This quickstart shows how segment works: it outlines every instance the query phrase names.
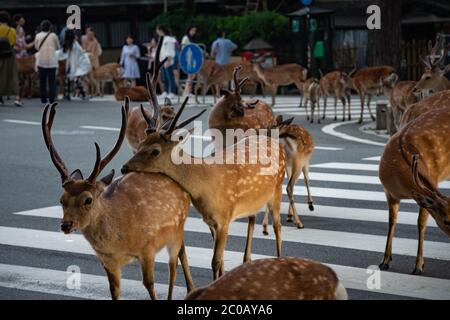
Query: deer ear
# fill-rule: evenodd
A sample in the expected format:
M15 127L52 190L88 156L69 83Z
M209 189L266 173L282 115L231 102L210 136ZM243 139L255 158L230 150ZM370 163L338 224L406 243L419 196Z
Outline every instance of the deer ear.
M106 185L110 185L114 177L115 173L114 169L112 169L110 173L99 180Z
M166 97L164 101L164 105L168 106L172 106L172 102L170 98Z
M431 195L427 195L414 191L412 191L412 196L413 198L419 206L428 210L436 212L441 212L446 209L444 208L448 205L447 204L446 200L441 197L438 193L433 192L433 194Z
M233 94L228 90L224 89L220 89L220 95L223 96L227 96Z
M78 169L74 170L70 175L70 179L75 181L78 180L82 180L84 179L82 174L80 170Z

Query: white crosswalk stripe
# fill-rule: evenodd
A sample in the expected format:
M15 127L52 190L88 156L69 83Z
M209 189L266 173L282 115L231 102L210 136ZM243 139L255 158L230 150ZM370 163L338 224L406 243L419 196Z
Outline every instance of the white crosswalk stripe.
M309 211L306 204L298 201L296 205L300 216L305 219L322 219L328 221L329 229L317 229L305 223L306 229L299 230L292 226L283 226L282 234L284 245L311 245L317 248L331 248L337 252L347 250L356 254L360 252L375 253L381 258L385 248L386 234L356 231L349 227L334 230L334 226L346 224L359 223L365 227L375 223L387 224L388 214L385 208L385 196L377 174L379 156L372 156L355 163L341 162L315 163L311 165L310 179L313 184L311 190L316 203L314 212ZM67 273L58 267L48 268L24 266L11 263L0 264L0 287L21 289L77 298L100 299L110 299L106 276L82 273L82 287L78 290L66 289ZM392 271L380 272L381 285L380 289L369 289L367 285L368 273L361 265L345 265L331 262L327 264L336 271L345 286L349 289L414 298L433 299L450 299L450 278L447 274L444 278L411 275ZM78 254L91 256L95 253L81 234L65 235L57 231L59 221L55 221L55 231L51 231L22 227L0 226L0 245L62 253L67 255ZM206 276L211 277L212 273L210 269L213 248L192 245L186 236L186 247L191 267L200 269ZM425 258L448 263L450 259L450 243L444 236L437 239L425 240L424 253ZM417 240L399 236L394 239L393 254L414 259L417 251ZM122 290L124 299L148 299L148 295L140 280L123 279ZM33 218L50 219L62 219L62 209L58 206L47 207L18 212L14 215ZM186 235L195 234L210 239L210 230L200 217L191 215L187 220L185 226ZM253 259L272 257L275 253L274 235L270 228L270 236L262 236L262 226L256 225L254 233L254 243L261 241L270 241L272 245L264 245L265 249L264 254L252 254ZM229 227L229 237L244 243L247 230L247 221L235 221ZM399 212L398 225L406 227L415 228L417 221L417 211L410 209ZM243 253L231 250L225 250L225 269L230 270L242 263ZM351 206L322 205L320 199L334 200L348 199ZM303 202L306 191L302 181L298 181L294 189L294 195L302 197ZM158 298L165 299L167 292L167 283L158 283L156 287ZM183 285L174 288L174 299L182 299L187 292ZM157 254L156 262L165 264L169 258L164 250ZM431 231L438 230L435 221L430 218L428 222ZM282 201L281 214L287 214L289 205ZM449 181L441 183L440 188L450 189ZM363 261L369 266L380 261ZM357 206L351 207L352 201L359 201ZM333 187L327 187L324 183L333 183ZM404 202L411 204L415 201L409 200Z

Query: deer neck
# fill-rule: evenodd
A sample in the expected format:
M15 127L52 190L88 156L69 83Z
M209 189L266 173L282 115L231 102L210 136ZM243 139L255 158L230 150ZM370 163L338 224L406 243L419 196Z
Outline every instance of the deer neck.
M254 69L258 77L262 80L263 80L264 83L267 84L266 74L264 69L258 64L256 64Z
M114 229L111 224L115 221L110 216L115 206L109 201L101 196L99 196L96 201L90 213L90 220L88 225L84 228L81 231L85 237L91 245L96 251L100 251L109 244L109 237L112 236L110 230Z

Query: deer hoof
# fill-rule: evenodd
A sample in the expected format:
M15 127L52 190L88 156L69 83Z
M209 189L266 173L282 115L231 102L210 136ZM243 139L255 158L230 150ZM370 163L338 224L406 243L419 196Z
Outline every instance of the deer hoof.
M335 116L334 121L337 121L337 117L336 118Z
M422 275L423 273L423 269L416 267L415 267L412 273L412 275Z
M309 203L309 207L308 205L310 211L314 211L314 205L311 203Z
M345 122L345 118L344 119L343 117L342 122Z
M287 220L285 221L289 222L293 222L293 218L291 217L287 217Z
M380 270L388 270L389 268L389 263L384 262L379 265Z
M263 231L263 235L268 236L269 235L268 231L264 230Z

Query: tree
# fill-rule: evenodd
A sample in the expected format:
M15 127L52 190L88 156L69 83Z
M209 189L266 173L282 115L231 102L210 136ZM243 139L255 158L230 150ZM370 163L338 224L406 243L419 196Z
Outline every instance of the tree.
M369 30L368 31L367 62L369 66L384 65L392 65L399 73L401 62L401 43L402 33L401 29L402 7L402 0L373 0L370 4L378 5L381 10L381 29Z

